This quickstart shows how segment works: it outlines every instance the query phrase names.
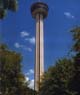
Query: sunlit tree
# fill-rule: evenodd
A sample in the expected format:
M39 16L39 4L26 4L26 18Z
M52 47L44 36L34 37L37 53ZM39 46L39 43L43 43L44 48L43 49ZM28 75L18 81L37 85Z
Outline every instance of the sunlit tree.
M28 86L28 81L26 81L26 79L23 73L22 72L22 67L21 62L22 58L20 54L10 50L11 49L8 49L6 45L2 44L0 44L0 95L34 95L35 91L34 93L34 90L30 89Z

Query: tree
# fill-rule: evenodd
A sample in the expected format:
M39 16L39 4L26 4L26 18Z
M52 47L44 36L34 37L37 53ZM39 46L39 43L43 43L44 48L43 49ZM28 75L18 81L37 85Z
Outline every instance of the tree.
M69 88L69 83L71 78L72 79L74 75L73 71L74 73L74 66L72 61L68 59L65 58L56 62L55 66L49 68L48 70L44 75L43 82L42 80L41 87L39 95L76 95L76 93Z
M33 95L34 91L28 87L28 82L25 82L25 77L21 70L21 66L22 68L21 63L22 58L20 54L10 50L5 46L7 45L1 44L0 47L0 94L3 95Z
M5 17L7 10L10 10L14 12L18 10L17 9L18 4L17 0L0 0L0 19L3 19Z
M77 95L80 95L80 27L77 27L71 30L71 31L73 35L73 42L74 40L73 48L73 52L75 52L75 56L73 57L74 61L75 73L75 74L72 81L71 82L72 85L70 86L74 89L73 90L77 92Z
M41 83L41 87L40 90L39 95L80 95L80 27L77 27L71 30L71 31L73 34L73 39L74 43L72 47L72 52L74 52L75 56L71 56L73 57L70 59L64 58L66 59L61 59L58 61L57 61L55 65L49 68L47 72L46 71L43 77L43 79Z

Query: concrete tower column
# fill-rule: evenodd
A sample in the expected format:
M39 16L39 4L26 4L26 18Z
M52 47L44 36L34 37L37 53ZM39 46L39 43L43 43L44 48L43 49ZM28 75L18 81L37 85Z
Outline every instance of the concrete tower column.
M44 34L43 29L44 31L43 27L44 29L43 25L43 21L45 17L46 19L48 12L48 7L45 3L41 2L36 2L38 3L34 3L31 7L31 12L34 19L35 17L36 21L36 54L35 61L36 59L35 66L35 85L34 83L35 87L35 90L38 91L39 91L41 79L42 79L42 76L44 72Z
M43 16L41 14L37 14L36 17L36 58L35 71L35 89L38 90L39 90L39 81L41 81L41 76L43 75L44 71L44 45L43 32Z

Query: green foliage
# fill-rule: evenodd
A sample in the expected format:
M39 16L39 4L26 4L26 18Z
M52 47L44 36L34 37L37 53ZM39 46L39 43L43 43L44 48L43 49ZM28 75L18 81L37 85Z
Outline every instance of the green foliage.
M17 0L9 0L8 7L9 10L13 11L17 11L17 8L18 4Z
M71 31L73 35L73 42L74 40L73 50L77 52L80 52L80 27L77 27L71 30Z
M71 31L73 34L73 40L77 40L80 39L80 27L77 27L71 30Z
M32 89L28 88L28 84L29 83L25 82L25 77L22 72L21 69L22 65L21 67L21 62L22 58L20 54L15 52L8 49L6 45L2 44L1 46L0 44L0 91L1 95L33 95L34 91Z
M41 83L41 85L39 95L80 95L80 27L77 27L71 30L73 31L71 31L73 34L73 42L74 40L73 49L72 49L74 53L75 51L75 56L73 57L72 55L72 59L62 59L56 62L55 66L50 67L47 72L45 72L44 76L42 77L44 77Z
M73 91L69 88L70 79L71 80L73 78L75 69L74 70L74 66L71 60L65 59L64 59L62 60L57 61L57 64L56 62L55 66L52 67L48 69L48 70L44 75L43 81L42 81L41 85L40 94L38 95L44 95L42 94L47 95L77 95L73 93L77 93Z
M72 84L73 90L78 92L79 94L77 95L80 95L80 27L77 27L72 30L73 36L73 40L75 44L73 44L73 51L77 53L76 54L74 57L74 61L75 71L75 75L71 82L72 82Z
M17 11L18 5L18 1L16 0L0 0L0 19L3 19L5 17L7 10L10 10L14 12Z
M6 14L6 10L2 9L0 9L0 19L3 19Z

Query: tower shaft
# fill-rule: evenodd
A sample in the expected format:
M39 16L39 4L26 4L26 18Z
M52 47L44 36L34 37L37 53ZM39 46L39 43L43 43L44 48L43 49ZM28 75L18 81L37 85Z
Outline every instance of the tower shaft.
M31 13L33 18L36 19L36 55L35 70L35 84L34 82L35 85L34 86L36 91L38 92L40 87L40 83L42 79L42 76L44 72L44 40L43 25L43 20L47 17L48 13L48 5L42 2L37 2L33 4L32 3L31 9Z
M44 37L43 30L43 15L41 14L37 14L36 17L36 57L35 70L35 90L38 91L39 91L39 87L40 89L39 85L40 86L41 79L44 72L44 39L43 35Z

